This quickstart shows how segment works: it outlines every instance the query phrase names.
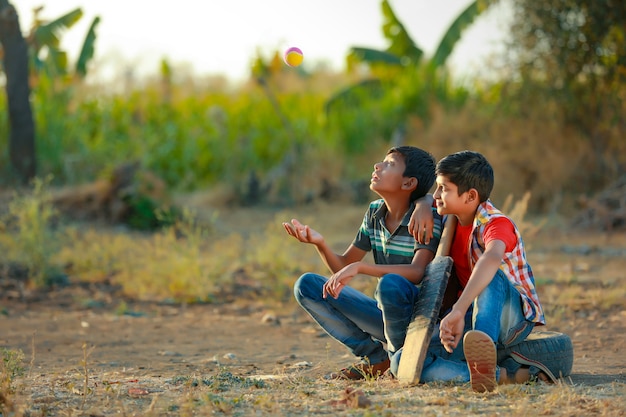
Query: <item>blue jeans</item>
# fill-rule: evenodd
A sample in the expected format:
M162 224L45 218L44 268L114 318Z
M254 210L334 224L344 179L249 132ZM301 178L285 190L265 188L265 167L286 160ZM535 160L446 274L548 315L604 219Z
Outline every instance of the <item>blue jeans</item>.
M399 275L387 274L380 279L375 293L376 300L348 286L344 287L337 299L322 297L322 287L328 278L312 273L305 273L294 284L294 296L300 305L329 335L345 346L356 356L367 361L371 364L377 364L389 358L403 344L413 307L419 293L418 287Z
M472 329L483 331L494 340L497 348L509 347L524 341L535 325L524 317L521 296L503 272L499 270L490 283L475 300L465 317L465 332ZM451 354L444 350L439 339L438 326L434 332L426 356L420 382L449 381L468 382L471 378L464 358L462 341ZM392 357L391 371L396 375L401 355L401 349ZM500 370L497 366L495 378L499 379Z

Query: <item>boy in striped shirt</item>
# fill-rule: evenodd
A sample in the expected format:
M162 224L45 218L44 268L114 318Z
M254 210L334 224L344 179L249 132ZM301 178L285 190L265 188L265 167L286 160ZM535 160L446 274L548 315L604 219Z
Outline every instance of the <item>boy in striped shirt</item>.
M343 254L334 253L320 233L294 219L283 224L287 233L302 242L313 244L332 275L328 278L314 273L304 273L294 285L294 294L297 301L326 332L345 346L361 360L357 363L325 377L334 379L358 379L381 376L390 366L390 357L403 345L413 308L419 294L419 288L426 266L434 257L441 233L440 215L436 214L434 237L428 244L418 244L409 232L408 225L417 199L423 198L433 185L435 177L435 159L428 152L412 146L402 146L389 149L383 161L375 163L370 182L370 189L381 197L371 202L355 238ZM380 278L373 299L347 285L358 273ZM372 251L374 263L364 261L365 255ZM431 216L428 203L419 205L428 209L427 215Z

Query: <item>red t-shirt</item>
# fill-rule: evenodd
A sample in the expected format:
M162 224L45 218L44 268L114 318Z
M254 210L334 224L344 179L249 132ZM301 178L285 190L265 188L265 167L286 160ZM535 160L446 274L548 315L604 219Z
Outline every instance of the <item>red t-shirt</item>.
M450 249L450 256L453 258L455 271L457 277L463 289L466 285L472 272L469 261L470 257L469 252L470 241L473 224L466 226L462 226L457 223L453 242ZM511 252L517 244L517 239L514 227L511 221L505 217L497 217L489 222L485 227L483 237L485 248L491 240L499 240L504 242L506 247L505 252Z

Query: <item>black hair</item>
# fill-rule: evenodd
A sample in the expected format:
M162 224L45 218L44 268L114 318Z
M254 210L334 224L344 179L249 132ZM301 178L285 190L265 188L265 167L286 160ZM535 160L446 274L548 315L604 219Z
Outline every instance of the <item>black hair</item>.
M446 176L448 180L457 186L459 195L473 188L477 190L481 204L489 198L494 185L494 175L492 167L484 156L477 152L466 150L448 155L439 161L436 168L436 175Z
M413 146L399 146L390 149L386 154L399 153L404 157L405 169L403 176L416 178L418 183L416 188L411 194L411 202L425 195L431 188L435 180L435 170L436 162L434 157L428 152Z

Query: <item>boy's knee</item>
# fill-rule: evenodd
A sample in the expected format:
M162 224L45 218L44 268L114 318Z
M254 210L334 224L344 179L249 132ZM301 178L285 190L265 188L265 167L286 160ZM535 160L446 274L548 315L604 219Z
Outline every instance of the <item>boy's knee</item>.
M398 296L406 293L406 285L411 283L402 276L395 274L386 274L379 279L376 290L376 295L379 301L389 300L393 302L398 301Z
M305 273L298 278L294 285L294 296L298 302L304 298L310 298L313 296L321 296L323 281L318 275L311 273Z

